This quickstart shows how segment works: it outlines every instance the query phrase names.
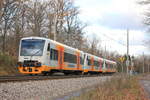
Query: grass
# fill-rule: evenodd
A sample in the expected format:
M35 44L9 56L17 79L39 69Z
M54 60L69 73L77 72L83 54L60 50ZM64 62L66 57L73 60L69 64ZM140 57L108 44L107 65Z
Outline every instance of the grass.
M78 97L74 97L69 100L148 100L145 96L145 94L138 81L138 77L136 76L128 76L122 75L120 76L115 76L109 80L108 80L102 84L99 85L96 89L81 95Z
M4 54L0 53L0 75L12 75L18 73L16 66L16 59L6 54Z

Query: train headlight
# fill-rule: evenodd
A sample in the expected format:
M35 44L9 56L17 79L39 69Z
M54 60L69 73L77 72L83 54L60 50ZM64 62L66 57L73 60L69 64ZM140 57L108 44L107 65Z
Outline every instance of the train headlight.
M21 62L17 62L17 66L19 67L23 66L23 63Z
M41 63L39 62L37 62L36 65L36 67L41 67Z

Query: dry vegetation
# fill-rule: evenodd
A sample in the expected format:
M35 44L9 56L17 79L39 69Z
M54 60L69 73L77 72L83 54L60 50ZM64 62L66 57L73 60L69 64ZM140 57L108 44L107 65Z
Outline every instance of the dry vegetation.
M140 85L138 81L138 77L136 76L120 76L117 78L113 78L105 82L96 88L96 89L86 93L78 97L73 98L70 100L149 100L146 97L144 90L140 87Z
M10 75L17 74L18 73L16 65L16 59L12 57L5 54L5 55L0 53L0 75Z

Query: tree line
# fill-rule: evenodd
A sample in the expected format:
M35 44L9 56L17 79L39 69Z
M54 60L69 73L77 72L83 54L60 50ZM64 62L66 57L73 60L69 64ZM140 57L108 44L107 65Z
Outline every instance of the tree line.
M0 51L2 53L6 53L12 56L16 56L18 53L19 42L22 37L33 36L46 37L52 39L54 39L54 33L58 33L56 35L56 41L63 43L70 46L98 56L104 56L104 50L102 50L100 43L102 42L95 36L92 37L94 38L89 39L84 36L85 34L84 29L87 25L81 21L80 20L78 14L79 16L79 7L75 6L75 4L73 0L42 0L44 1L38 0L1 0L0 3L0 48L1 46Z
M83 40L83 34L84 34L83 30L85 26L79 19L78 17L79 11L78 7L75 6L73 1L71 0L47 0L43 1L37 0L1 0L0 3L0 48L1 46L0 51L4 53L8 53L12 55L15 55L18 49L19 41L22 37L31 36L35 36L46 37L52 39L54 39L54 27L57 34L57 41L70 45L77 48L81 48L79 44L83 45L82 44ZM57 15L57 20L56 18Z

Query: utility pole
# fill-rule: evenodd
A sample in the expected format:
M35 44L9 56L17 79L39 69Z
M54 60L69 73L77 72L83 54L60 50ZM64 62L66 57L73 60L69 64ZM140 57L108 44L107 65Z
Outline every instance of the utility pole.
M143 53L143 74L145 72L144 69L145 65L145 61L144 52Z
M132 56L131 58L130 56L131 61L130 65L131 64L130 68L131 67L130 71L132 75L133 74L134 68L134 56Z
M129 65L129 30L127 28L127 61L126 61L127 73L128 75L129 69L128 70Z

